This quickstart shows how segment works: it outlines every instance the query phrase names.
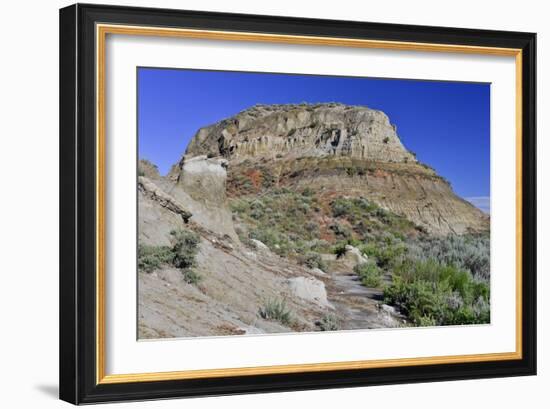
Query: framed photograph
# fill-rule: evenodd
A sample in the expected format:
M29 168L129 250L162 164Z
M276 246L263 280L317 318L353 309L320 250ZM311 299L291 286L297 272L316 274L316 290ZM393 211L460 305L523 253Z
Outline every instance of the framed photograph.
M60 398L74 404L113 401L329 388L536 374L535 34L527 33L92 5L74 5L60 10Z

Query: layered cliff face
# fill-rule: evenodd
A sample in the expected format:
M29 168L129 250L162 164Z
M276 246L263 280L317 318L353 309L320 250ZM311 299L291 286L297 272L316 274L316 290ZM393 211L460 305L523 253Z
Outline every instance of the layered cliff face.
M234 161L248 159L267 159L285 156L289 159L302 157L343 156L360 159L390 162L416 162L414 156L405 149L397 136L395 128L384 113L364 107L348 106L340 104L329 104L307 105L257 105L217 124L200 129L189 145L187 151L189 155L210 154L226 156Z
M234 116L199 130L187 148L186 156L208 155L227 159L229 172L228 190L230 195L237 196L242 192L243 183L251 184L257 192L274 187L313 188L325 197L348 196L367 197L389 211L403 216L432 233L440 235L488 231L489 217L454 193L449 183L428 166L419 162L402 144L393 125L383 112L363 107L331 103L321 104L257 105ZM172 174L177 176L177 166Z

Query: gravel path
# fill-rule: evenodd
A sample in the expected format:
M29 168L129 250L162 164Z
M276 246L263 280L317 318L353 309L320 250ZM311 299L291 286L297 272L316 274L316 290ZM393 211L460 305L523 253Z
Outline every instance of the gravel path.
M398 327L404 324L404 319L401 315L389 308L381 309L383 294L382 289L372 288L368 288L362 285L356 274L347 272L335 271L330 274L330 279L327 284L327 288L329 301L334 305L340 315L344 317L341 323L341 329L364 329L379 328Z

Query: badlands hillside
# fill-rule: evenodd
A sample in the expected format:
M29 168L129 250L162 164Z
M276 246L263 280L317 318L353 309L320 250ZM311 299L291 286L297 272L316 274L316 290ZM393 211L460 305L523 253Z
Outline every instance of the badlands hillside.
M160 175L152 162L140 160L138 181L139 225L139 337L148 338L253 334L281 332L381 328L415 325L438 325L489 322L489 295L488 216L456 195L448 182L404 147L385 113L364 107L334 104L258 105L198 131L183 156L165 177ZM413 300L427 298L425 303Z

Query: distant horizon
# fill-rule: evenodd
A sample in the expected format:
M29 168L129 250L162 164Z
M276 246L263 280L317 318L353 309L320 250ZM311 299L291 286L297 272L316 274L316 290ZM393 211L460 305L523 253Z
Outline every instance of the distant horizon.
M464 197L464 199L485 213L490 215L490 196L480 196L476 197Z
M349 77L318 76L294 74L273 74L175 69L138 68L138 134L139 158L148 160L157 166L161 174L165 175L184 153L190 141L199 129L219 122L255 105L337 103L346 105L365 106L371 109L383 111L397 128L397 134L406 148L417 155L418 159L434 168L438 174L449 180L454 192L486 213L490 214L490 84Z

